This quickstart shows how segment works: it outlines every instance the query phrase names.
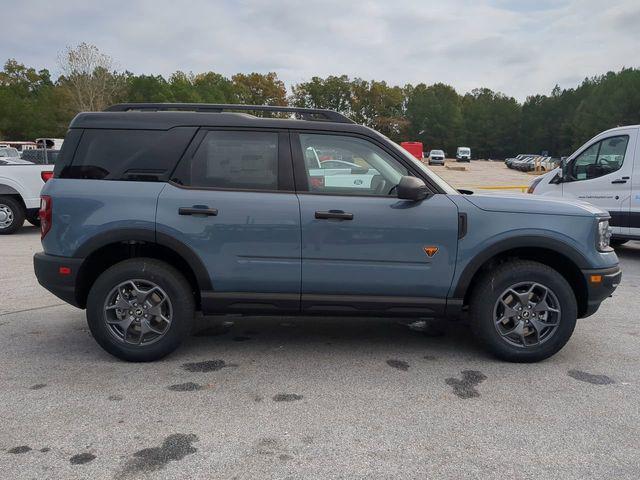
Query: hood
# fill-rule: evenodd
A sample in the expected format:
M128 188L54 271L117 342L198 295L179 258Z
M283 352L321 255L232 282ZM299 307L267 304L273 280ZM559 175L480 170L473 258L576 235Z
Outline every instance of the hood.
M589 203L575 200L570 200L558 197L545 197L519 193L509 194L499 193L501 194L481 194L465 195L464 198L477 207L486 211L517 213L553 215L590 216L598 215L609 216L607 212Z

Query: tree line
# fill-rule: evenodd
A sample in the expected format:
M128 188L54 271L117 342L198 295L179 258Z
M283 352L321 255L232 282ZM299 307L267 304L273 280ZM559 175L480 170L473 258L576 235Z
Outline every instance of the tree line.
M63 137L70 119L79 111L98 111L115 102L176 102L284 105L331 109L346 114L356 122L372 127L396 141L422 141L427 149L440 148L452 155L457 146L470 146L475 157L500 159L520 153L538 153L546 151L555 156L567 155L596 133L620 125L640 123L640 69L629 68L586 79L575 88L561 89L556 86L550 94L531 95L522 103L507 95L483 87L461 95L452 87L442 83L393 86L381 81L336 76L318 77L293 85L289 92L275 72L239 74L228 77L212 71L197 74L178 71L166 78L160 75L138 75L117 69L114 60L92 45L80 44L61 53L58 59L59 76L54 81L48 69L37 70L12 59L7 60L0 74L0 139L18 140L49 136Z

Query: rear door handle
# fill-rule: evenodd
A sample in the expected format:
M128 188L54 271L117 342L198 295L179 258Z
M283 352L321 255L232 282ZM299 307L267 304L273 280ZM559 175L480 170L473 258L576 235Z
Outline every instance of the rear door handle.
M622 184L627 183L628 177L622 177L624 178L614 180L610 183L615 184Z
M354 216L352 213L345 212L341 210L331 210L327 211L315 211L315 219L331 219L348 220L352 220Z
M218 210L214 208L210 208L206 206L194 206L192 207L180 207L178 211L179 215L193 215L214 216L218 216Z

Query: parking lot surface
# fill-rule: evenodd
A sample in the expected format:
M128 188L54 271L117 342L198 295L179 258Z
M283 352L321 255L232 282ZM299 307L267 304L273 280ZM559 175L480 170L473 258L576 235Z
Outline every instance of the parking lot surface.
M456 188L465 188L473 190L478 190L480 194L488 187L507 187L527 186L536 178L534 175L508 168L502 161L474 161L467 163L463 162L459 163L454 160L448 159L445 166L435 165L428 167ZM518 193L522 190L514 189L513 191ZM458 170L458 168L464 168L464 170Z
M74 479L182 478L199 479L313 478L528 478L533 479L638 478L640 474L640 314L637 303L640 284L640 242L619 249L624 275L622 284L596 315L580 321L569 344L553 358L535 365L508 364L492 359L476 346L466 325L459 323L442 324L443 336L428 336L393 319L222 317L200 319L192 337L177 352L162 361L148 364L125 363L107 355L91 338L82 311L62 303L38 285L32 272L31 255L40 248L38 230L27 226L17 235L1 237L0 331L0 477L8 479Z

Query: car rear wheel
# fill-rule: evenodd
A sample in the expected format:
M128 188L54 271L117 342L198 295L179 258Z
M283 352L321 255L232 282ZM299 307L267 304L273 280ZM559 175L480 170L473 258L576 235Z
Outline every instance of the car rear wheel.
M564 277L548 266L532 261L510 261L487 273L479 282L471 297L470 308L472 327L480 341L496 356L504 360L514 362L535 362L548 358L558 352L569 340L575 327L577 316L577 305L574 293Z
M186 279L176 269L162 261L146 258L124 260L111 267L99 276L90 290L87 302L87 319L90 330L97 342L109 353L123 360L139 362L153 361L162 358L175 350L190 332L193 321L195 307L192 289Z
M23 205L17 200L9 196L0 196L0 235L14 233L23 225L25 218L25 213Z

